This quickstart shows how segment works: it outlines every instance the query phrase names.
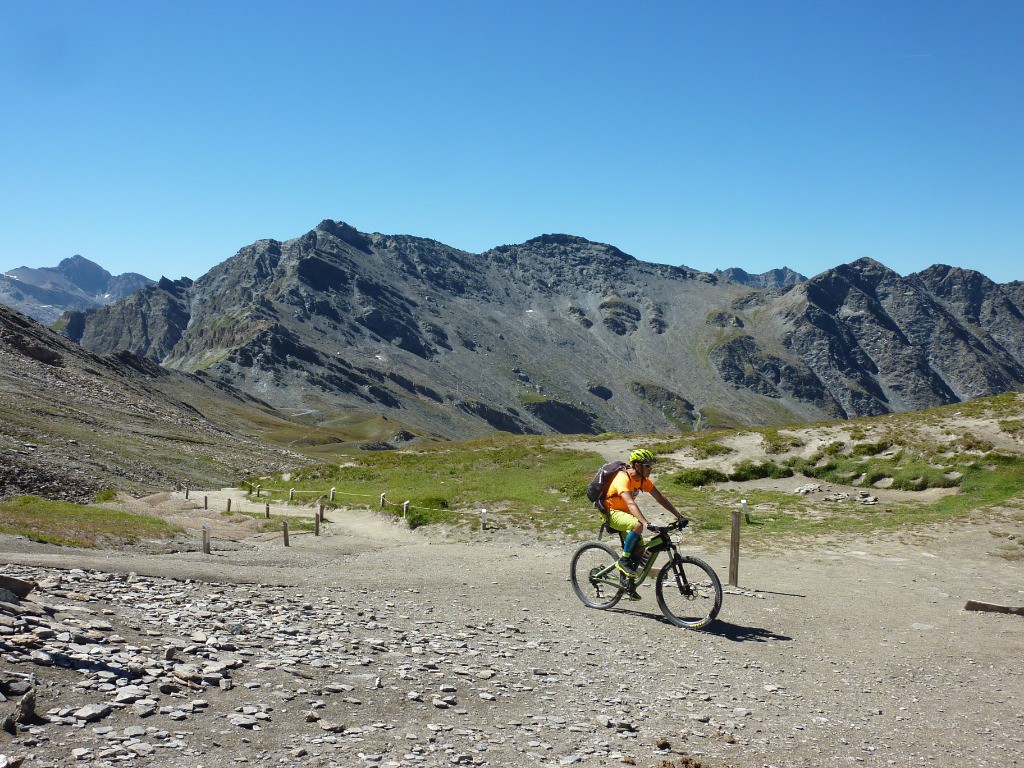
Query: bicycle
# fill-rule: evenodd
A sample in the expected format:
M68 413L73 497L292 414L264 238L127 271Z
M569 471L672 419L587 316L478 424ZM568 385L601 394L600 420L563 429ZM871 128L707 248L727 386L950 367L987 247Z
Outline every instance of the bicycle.
M665 616L676 626L697 630L704 629L714 621L722 607L723 591L719 578L711 566L697 557L681 555L669 534L683 529L689 523L684 518L666 526L648 526L655 535L644 544L647 549L633 581L633 589L645 582L661 552L669 553L669 561L656 575L655 589L658 605ZM588 607L605 610L614 607L630 588L629 579L614 566L619 556L615 550L599 540L608 526L603 524L597 540L583 544L574 553L570 567L570 576L576 596Z

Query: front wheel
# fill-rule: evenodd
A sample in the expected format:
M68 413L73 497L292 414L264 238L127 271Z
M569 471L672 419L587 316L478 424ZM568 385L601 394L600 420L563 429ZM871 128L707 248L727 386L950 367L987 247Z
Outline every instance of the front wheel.
M582 545L573 556L570 568L570 576L574 591L582 602L589 607L601 609L611 608L621 599L624 587L622 574L615 567L618 556L612 548L600 542L592 542Z
M673 558L659 573L656 583L656 595L659 606L666 617L678 626L698 630L707 627L717 616L722 606L723 592L719 578L711 566L696 557L686 556Z

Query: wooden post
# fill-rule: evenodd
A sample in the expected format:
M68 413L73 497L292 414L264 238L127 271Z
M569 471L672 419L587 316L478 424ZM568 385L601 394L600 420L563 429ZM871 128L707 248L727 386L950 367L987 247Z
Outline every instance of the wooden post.
M408 520L408 510L410 505L410 501L406 500L402 505L403 513L403 519Z
M255 489L257 498L260 498L261 492L261 486L257 485Z
M185 490L185 499L188 500L189 498L189 489L186 485Z
M205 523L202 527L203 544L202 545L204 554L211 554L210 535L210 525Z
M321 503L319 505L318 517L318 521L321 522L325 521L324 505L325 504Z
M204 502L203 506L204 510L208 510L208 496L204 496Z
M284 546L290 546L289 539L289 527L288 520L282 520L282 526Z
M336 488L332 487L330 490L330 501L334 502L335 498Z
M487 509L481 509L481 529L486 531L487 525Z
M316 513L314 517L314 535L319 537L320 533L320 518L319 513Z
M270 519L271 516L270 511L270 505L268 501L265 505L265 515L266 519Z
M289 492L289 501L293 501L294 499L295 489L291 488Z
M728 585L738 587L739 557L740 533L740 510L735 508L732 512L731 540Z
M750 515L747 502L744 498L741 502L745 523L750 524L751 522Z
M382 510L385 506L385 493L381 493L380 496L380 507Z
M231 509L232 501L229 497L227 500L227 512L231 513Z

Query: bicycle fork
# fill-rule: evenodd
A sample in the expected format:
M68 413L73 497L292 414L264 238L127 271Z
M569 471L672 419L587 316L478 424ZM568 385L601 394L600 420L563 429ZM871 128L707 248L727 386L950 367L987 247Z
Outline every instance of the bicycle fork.
M678 553L674 553L668 567L672 568L675 583L681 595L689 598L692 594L692 589L686 575L681 558L678 555Z

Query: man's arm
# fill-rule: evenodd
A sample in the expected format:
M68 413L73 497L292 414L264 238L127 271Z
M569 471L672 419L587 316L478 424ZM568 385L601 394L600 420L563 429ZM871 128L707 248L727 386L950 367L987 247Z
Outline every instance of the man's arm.
M650 491L651 496L664 508L673 514L677 518L681 518L681 515L671 502L655 487L652 487Z

